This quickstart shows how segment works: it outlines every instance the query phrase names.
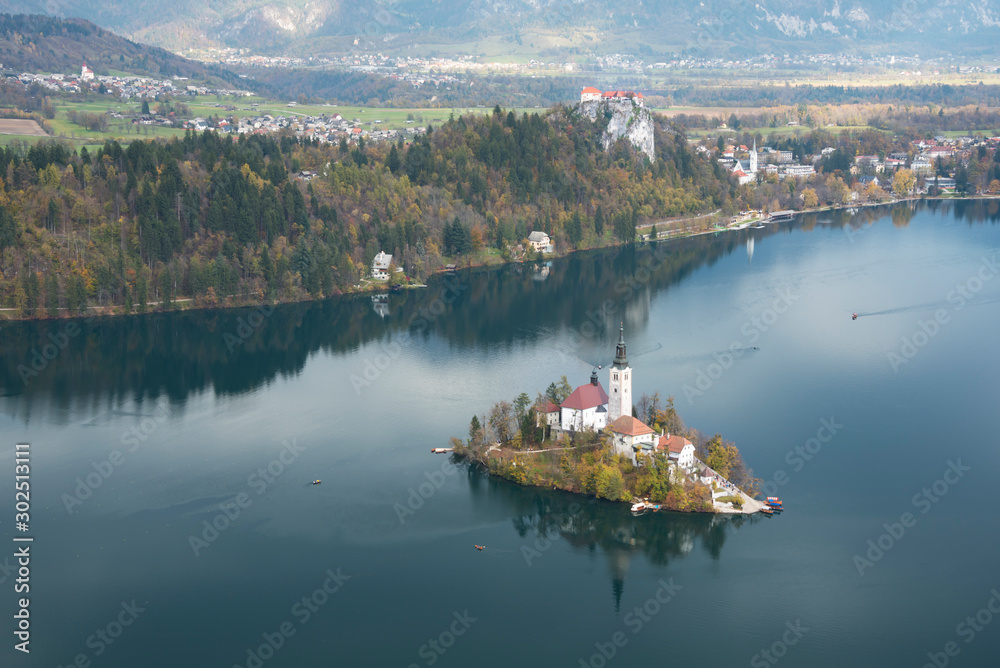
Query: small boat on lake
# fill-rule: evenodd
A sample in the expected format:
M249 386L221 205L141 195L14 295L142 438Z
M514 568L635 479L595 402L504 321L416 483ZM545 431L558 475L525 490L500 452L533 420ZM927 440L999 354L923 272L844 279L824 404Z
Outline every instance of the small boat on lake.
M318 479L316 480L315 480L310 484L315 485L321 484L322 481Z

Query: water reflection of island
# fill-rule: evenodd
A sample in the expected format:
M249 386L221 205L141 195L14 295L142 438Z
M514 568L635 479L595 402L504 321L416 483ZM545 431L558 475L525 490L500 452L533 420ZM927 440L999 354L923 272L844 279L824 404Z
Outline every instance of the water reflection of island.
M633 517L626 506L569 493L525 487L469 469L468 476L473 495L479 498L488 497L491 504L504 503L511 513L513 527L524 541L520 552L527 565L544 556L552 542L563 540L579 553L603 553L606 558L611 581L615 612L619 611L626 576L632 559L640 554L656 565L666 565L674 560L683 558L699 546L715 560L719 559L728 532L765 519L754 515L727 515L666 512Z

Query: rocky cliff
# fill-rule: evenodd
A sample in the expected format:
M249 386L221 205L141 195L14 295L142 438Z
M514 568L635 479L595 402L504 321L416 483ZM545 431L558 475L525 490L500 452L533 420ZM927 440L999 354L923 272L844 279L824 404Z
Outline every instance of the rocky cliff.
M593 101L580 103L578 106L580 113L595 122L600 114L608 118L608 124L602 135L603 146L606 152L619 138L627 138L636 149L646 154L651 162L655 162L653 120L651 112L627 99L620 101Z

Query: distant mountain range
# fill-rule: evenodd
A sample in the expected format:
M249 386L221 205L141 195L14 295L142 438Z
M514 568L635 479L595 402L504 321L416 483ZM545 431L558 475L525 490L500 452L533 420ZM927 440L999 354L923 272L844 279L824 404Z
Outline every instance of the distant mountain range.
M191 47L224 46L279 50L345 51L360 46L420 53L451 44L482 44L504 39L525 49L532 44L544 51L580 49L584 51L657 54L678 53L735 56L765 53L870 52L933 55L993 55L1000 35L1000 8L994 0L642 0L628 3L612 0L391 0L362 3L339 0L175 0L169 3L147 0L7 0L6 11L81 17L131 38L177 50Z

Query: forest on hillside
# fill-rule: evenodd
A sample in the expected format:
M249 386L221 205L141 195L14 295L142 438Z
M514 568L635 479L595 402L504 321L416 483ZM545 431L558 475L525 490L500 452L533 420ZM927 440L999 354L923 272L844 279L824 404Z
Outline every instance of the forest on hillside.
M549 232L560 249L632 242L638 221L719 209L736 210L736 187L717 165L691 152L684 135L662 121L657 123L655 164L622 140L605 153L601 145L602 120L594 123L561 106L543 114L518 115L496 108L491 115L456 117L407 143L320 144L286 135L225 137L211 131L165 142L136 141L125 147L111 141L94 151L77 152L61 143L15 144L0 150L0 303L25 318L79 312L90 305L142 311L150 301L165 309L181 296L205 305L290 301L332 295L351 289L366 275L377 251L392 253L405 276L419 280L446 263L466 264L506 253L535 229Z
M235 73L222 67L190 60L160 48L130 41L83 19L75 18L63 19L48 16L0 14L0 62L4 68L14 71L74 73L85 63L99 75L119 71L160 78L179 76L205 80L217 80L224 81L236 88L247 88L253 85Z

